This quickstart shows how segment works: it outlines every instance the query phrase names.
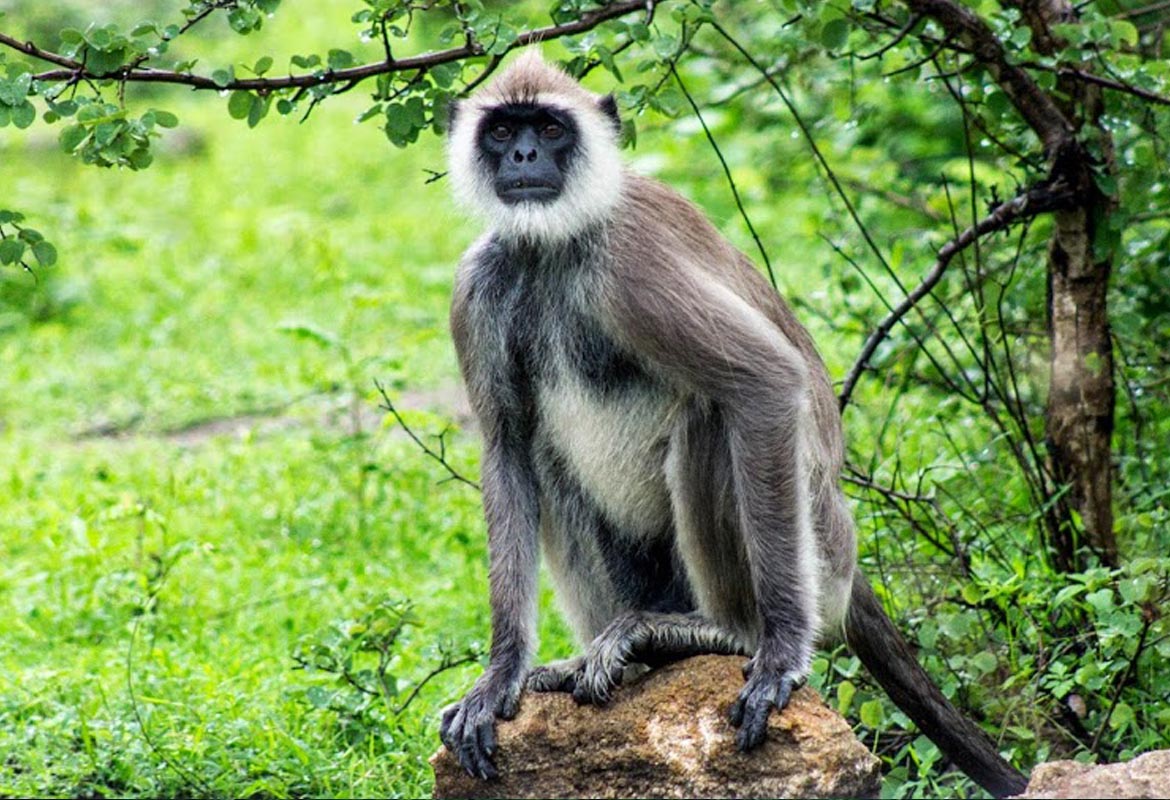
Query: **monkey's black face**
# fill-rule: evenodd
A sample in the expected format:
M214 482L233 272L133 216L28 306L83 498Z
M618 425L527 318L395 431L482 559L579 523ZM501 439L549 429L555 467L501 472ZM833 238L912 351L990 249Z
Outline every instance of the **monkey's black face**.
M570 115L549 107L531 104L512 104L495 109L481 120L478 138L481 156L493 181L496 195L508 205L524 202L551 203L561 195L568 169L577 149L578 131Z

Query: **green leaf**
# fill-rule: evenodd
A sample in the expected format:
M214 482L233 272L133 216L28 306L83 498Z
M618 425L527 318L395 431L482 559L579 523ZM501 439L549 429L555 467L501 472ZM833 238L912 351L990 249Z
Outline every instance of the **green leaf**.
M108 50L100 49L93 46L86 48L86 66L96 75L101 76L108 75L115 72L127 62L128 54L126 48L121 47Z
M1019 27L1014 30L1010 37L1010 42L1018 48L1022 48L1030 44L1032 37L1032 30L1027 27Z
M211 79L219 88L224 88L235 80L234 73L234 68L230 67L223 69L216 69L211 74Z
M822 28L820 38L822 44L829 50L840 50L846 45L850 31L850 26L847 20L839 17L826 22Z
M306 691L306 698L313 707L319 709L323 709L328 708L332 699L333 693L325 688L318 686L311 686Z
M997 666L997 660L992 652L986 651L982 651L970 657L968 661L969 665L981 675L985 675L994 671Z
M0 264L14 264L20 262L23 256L26 247L25 243L13 237L0 240Z
M262 76L270 69L273 64L273 59L269 56L264 56L257 60L252 69L253 72L258 76Z
M254 128L267 115L269 108L269 101L258 96L254 96L247 117L247 123L250 128Z
M57 260L57 252L55 247L49 242L42 240L32 246L33 254L42 267L49 267L55 264Z
M77 148L89 135L86 127L82 125L71 125L61 131L58 141L63 151L67 153L73 153Z
M278 332L289 334L301 339L310 340L327 349L339 347L339 341L336 336L315 326L303 323L286 323L277 326Z
M447 88L451 86L461 73L461 67L457 64L450 63L436 65L429 70L429 74L435 85L441 88Z
M880 701L876 700L869 700L861 705L859 715L862 724L871 729L880 727L884 719L884 710Z
M0 80L0 103L15 107L24 101L31 87L32 77L31 73L24 72L8 80Z
M12 109L11 114L11 119L16 128L23 129L29 127L35 120L36 116L36 112L35 108L31 102L26 100L21 104Z
M635 42L643 42L648 41L651 35L649 27L644 23L639 21L630 24L627 29L630 36Z
M165 128L173 128L177 126L179 122L178 117L174 114L164 110L152 109L155 123L160 127Z
M1139 32L1136 26L1132 23L1126 20L1115 20L1110 22L1111 31L1112 37L1117 44L1124 45L1130 47L1137 47L1139 40Z
M351 66L355 63L353 55L349 51L338 49L329 49L327 57L327 65L330 70L339 70L347 68Z
M851 707L857 689L851 681L846 680L838 684L836 692L837 698L837 709L839 714L844 715L848 713Z
M1127 726L1135 722L1136 718L1133 708L1128 703L1120 702L1114 709L1109 718L1109 724L1112 729L1117 730Z
M250 92L244 91L233 91L229 97L228 106L229 115L235 119L243 119L249 115L255 97Z

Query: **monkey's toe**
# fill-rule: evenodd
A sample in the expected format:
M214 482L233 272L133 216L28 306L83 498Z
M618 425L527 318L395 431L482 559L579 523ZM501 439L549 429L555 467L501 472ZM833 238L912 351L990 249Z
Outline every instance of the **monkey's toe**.
M759 746L765 740L768 718L773 708L782 709L787 705L797 681L794 675L753 668L750 679L729 710L729 722L739 729L736 736L737 748L745 753Z
M525 684L528 690L539 692L561 692L572 693L575 689L583 669L584 658L579 657L538 666L532 669L527 676Z

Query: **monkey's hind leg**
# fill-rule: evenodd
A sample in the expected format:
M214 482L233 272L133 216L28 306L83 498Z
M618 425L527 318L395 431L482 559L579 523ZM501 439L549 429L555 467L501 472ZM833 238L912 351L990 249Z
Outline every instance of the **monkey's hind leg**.
M632 663L641 663L654 667L700 654L750 655L751 650L725 629L697 614L688 614L629 611L619 615L593 640L584 656L581 671L574 677L573 696L578 703L602 705L608 702L614 689L622 683L626 667Z

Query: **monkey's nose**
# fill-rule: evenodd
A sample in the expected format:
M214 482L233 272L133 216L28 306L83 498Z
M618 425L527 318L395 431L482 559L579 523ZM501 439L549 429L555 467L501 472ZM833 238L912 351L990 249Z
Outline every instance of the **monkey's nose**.
M523 153L519 150L516 150L513 155L513 159L515 163L521 163L525 161L531 162L535 161L537 157L537 153L535 149L530 149L527 154Z

